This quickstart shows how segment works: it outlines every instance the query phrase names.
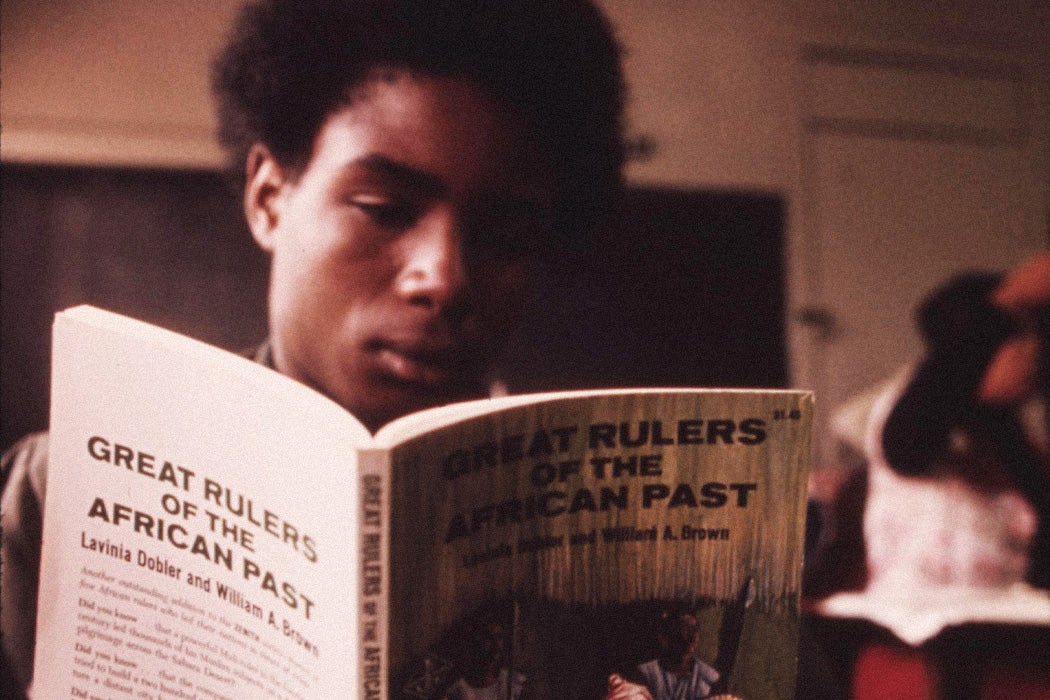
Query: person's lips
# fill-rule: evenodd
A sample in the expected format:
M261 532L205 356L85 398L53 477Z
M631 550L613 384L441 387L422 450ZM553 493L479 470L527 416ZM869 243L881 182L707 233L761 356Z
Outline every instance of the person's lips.
M386 340L376 343L375 356L382 370L393 378L409 383L428 385L435 385L447 382L454 376L458 353L455 344L443 343L394 340Z

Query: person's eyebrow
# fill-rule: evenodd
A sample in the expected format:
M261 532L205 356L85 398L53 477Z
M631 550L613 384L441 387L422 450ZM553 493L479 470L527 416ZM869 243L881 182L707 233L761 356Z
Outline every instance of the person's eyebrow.
M443 179L432 173L395 160L381 154L371 153L355 159L346 165L348 170L363 170L369 175L376 176L395 185L416 190L425 195L439 195L448 192L448 185Z

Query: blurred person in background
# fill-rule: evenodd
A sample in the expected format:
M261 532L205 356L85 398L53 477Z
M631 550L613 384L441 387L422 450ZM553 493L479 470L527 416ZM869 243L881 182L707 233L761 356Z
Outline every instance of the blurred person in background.
M1048 447L1047 398L1050 393L1050 253L1034 257L1005 276L978 272L957 276L931 294L920 307L917 320L928 350L918 366L898 377L873 405L868 434L869 479L864 521L869 590L900 593L942 586L1001 587L1024 581L1043 588L1050 587L1050 451Z

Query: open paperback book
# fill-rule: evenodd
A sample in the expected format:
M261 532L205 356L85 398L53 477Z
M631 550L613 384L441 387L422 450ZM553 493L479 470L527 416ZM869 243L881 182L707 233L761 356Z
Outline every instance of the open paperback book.
M51 435L34 686L37 697L178 698L454 698L488 683L491 698L602 698L611 673L629 676L666 651L667 616L686 611L699 623L696 657L717 671L716 689L749 699L791 697L794 685L812 395L798 391L670 389L575 391L474 401L412 414L373 434L324 396L261 365L180 335L89 306L58 313L54 331Z

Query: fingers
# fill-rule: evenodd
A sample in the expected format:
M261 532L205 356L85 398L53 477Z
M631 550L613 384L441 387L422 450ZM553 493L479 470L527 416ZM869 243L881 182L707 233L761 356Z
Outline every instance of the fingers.
M1003 342L989 363L978 387L978 396L982 401L997 405L1009 405L1023 401L1036 386L1039 364L1040 340L1033 332L1027 332L1012 337Z
M617 674L613 674L609 677L607 694L603 700L653 700L652 696L644 686L628 682Z
M1029 259L1011 271L993 293L993 302L1003 308L1016 310L1043 306L1050 303L1050 253L1043 253Z

